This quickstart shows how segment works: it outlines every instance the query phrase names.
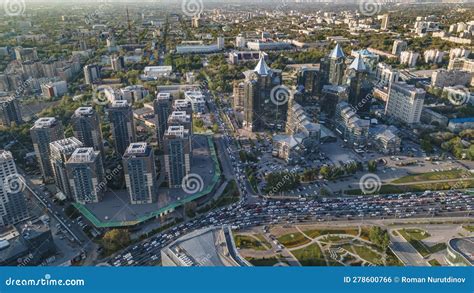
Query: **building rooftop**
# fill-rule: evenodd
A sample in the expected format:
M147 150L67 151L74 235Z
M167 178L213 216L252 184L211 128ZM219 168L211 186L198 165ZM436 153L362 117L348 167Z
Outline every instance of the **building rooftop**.
M39 119L35 121L34 125L32 128L36 129L45 128L49 128L55 125L57 122L56 118L52 117L42 117L44 118L39 118Z
M51 150L53 150L53 149L62 153L65 153L70 152L79 147L82 147L82 142L78 140L78 139L74 137L69 137L71 138L68 138L52 142L50 145Z
M88 163L93 162L98 152L96 153L93 148L77 148L71 156L68 162L69 163Z
M13 158L12 154L11 152L6 150L1 150L0 148L0 161L5 161L12 160Z
M357 71L366 71L367 69L367 68L362 58L360 56L362 55L358 55L354 60L350 66L349 65L349 69L353 69Z
M184 128L184 126L180 125L178 126L169 126L165 133L165 136L173 136L183 138L188 136L189 134L189 130Z
M339 43L337 43L335 47L331 53L330 53L329 57L335 59L342 58L346 57L345 56Z
M162 250L162 257L164 254L164 266L249 266L250 264L238 255L238 253L233 242L231 230L227 227L220 227L218 228L212 227L195 231L184 236L178 239Z
M271 71L271 70L266 63L264 56L262 56L259 61L257 65L254 70L254 71L260 75L264 75L262 76L268 75Z
M144 156L148 156L151 150L146 142L139 142L137 143L131 143L127 149L126 150L123 156L126 157L136 157L140 156L140 157Z
M474 237L468 237L466 238L456 238L449 241L449 245L457 252L463 256L471 265L474 265Z
M158 93L157 96L157 98L155 99L160 100L164 100L168 101L170 99L171 95L170 93Z
M91 107L78 107L80 108L76 109L74 115L77 116L87 116L92 114L96 111Z
M112 102L111 107L114 108L124 108L129 107L129 104L127 100L116 100Z

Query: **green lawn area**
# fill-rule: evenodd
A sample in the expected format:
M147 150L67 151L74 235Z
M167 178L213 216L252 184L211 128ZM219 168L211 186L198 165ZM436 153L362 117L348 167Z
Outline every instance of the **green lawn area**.
M326 263L322 252L318 245L314 243L304 248L292 251L292 253L298 260L303 266L326 266Z
M261 243L266 246L270 248L271 248L272 245L268 242L262 234L253 234L254 237L258 238Z
M386 266L404 266L403 262L401 262L398 258L393 252L390 248L387 251L386 262Z
M423 230L419 229L401 229L403 230L399 230L399 232L404 238L408 240L412 239L417 240L422 240L427 238L431 236L429 233Z
M355 236L358 235L358 229L356 228L347 228L345 229L317 229L303 230L304 234L305 234L309 237L314 239L315 238L322 235L335 234L347 234Z
M292 248L300 246L310 242L310 240L303 235L303 234L299 232L295 232L295 233L286 234L282 236L278 237L278 241L282 244L288 248Z
M257 266L273 266L279 262L277 258L271 257L273 258L263 258L259 259L251 258L246 258L246 260L250 262L252 265Z
M361 246L348 244L341 246L345 249L358 255L363 259L373 264L378 265L382 265L382 256L379 254L373 251L367 247L363 245Z
M261 242L249 236L245 235L235 235L234 238L235 243L237 248L242 249L250 249L263 251L268 250Z
M464 170L452 170L450 171L432 172L413 175L406 176L393 181L393 183L408 183L422 181L446 180L450 179L469 178L474 178L474 175Z
M417 229L402 229L398 230L399 234L407 240L424 258L432 254L440 251L446 249L446 243L439 243L432 246L428 246L421 241L422 240L430 236L429 233L423 234L423 230Z
M470 232L474 232L474 225L467 225L462 227L464 228L464 229Z
M428 261L431 266L441 266L441 264L435 259L431 259L433 260Z

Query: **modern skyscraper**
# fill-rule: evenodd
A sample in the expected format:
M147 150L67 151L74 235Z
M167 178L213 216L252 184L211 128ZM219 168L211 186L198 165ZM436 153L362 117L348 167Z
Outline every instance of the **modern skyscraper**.
M28 218L28 211L25 198L21 187L24 182L20 182L23 178L18 175L15 163L11 152L4 150L0 150L0 227L15 224Z
M158 186L157 188L156 176L155 161L152 148L144 142L140 143L133 143L128 147L123 156L123 162L126 185L130 196L130 200L132 204L148 204L156 201Z
M311 68L303 67L298 71L297 76L297 80L298 88L302 93L305 101L312 98L320 95L324 84L323 79L322 72L317 68Z
M336 85L341 85L343 81L344 74L345 68L345 56L341 47L338 42L335 47L326 60L327 64L327 68L328 80L329 84Z
M50 158L52 166L55 181L56 189L58 193L62 193L67 199L72 199L72 196L68 178L67 175L66 164L70 157L77 148L81 148L83 145L81 141L74 137L71 137L50 143L50 151L51 153Z
M244 117L243 125L246 130L251 131L259 131L281 122L283 126L286 119L286 115L290 93L288 93L286 103L280 104L280 101L276 101L278 105L274 102L272 102L272 92L276 87L281 86L282 80L281 70L274 70L268 67L263 56L262 56L254 70L250 70L243 73L246 77L244 84Z
M189 135L190 137L189 131L182 126L170 126L165 133L163 141L164 149L165 168L170 188L177 188L181 187L183 178L190 173L191 165L191 149Z
M104 160L105 154L103 143L103 139L100 122L99 116L97 112L91 107L79 107L74 113L71 119L71 123L73 130L73 135L77 138L82 142L84 147L93 147L95 151L100 151Z
M76 202L83 204L92 203L96 203L100 201L105 191L105 187L103 187L104 177L104 171L101 157L99 152L94 150L93 148L77 148L66 163L66 168L72 195Z
M22 124L23 122L19 105L17 99L14 97L0 97L0 123L4 126L10 126L14 123L17 125Z
M100 70L101 70L99 65L97 64L91 64L84 66L84 73L85 83L88 84L92 84L97 80L101 78Z
M168 118L171 112L172 104L172 99L170 93L158 93L157 97L154 102L154 108L155 120L157 132L157 139L160 149L162 144L164 134L168 127Z
M371 86L368 80L368 69L360 55L358 55L349 67L346 74L347 83L349 86L349 98L348 96L349 104L359 113L368 113L370 110L371 100L371 96L368 95L371 91Z
M133 112L131 107L126 100L117 100L112 103L108 109L108 113L111 126L111 130L115 145L115 148L117 155L122 156L130 144L136 141L136 133L134 120L133 116Z
M50 143L54 141L60 140L64 138L64 132L62 124L60 121L53 117L45 117L37 120L34 125L30 130L31 135L36 156L42 173L43 181L46 183L52 183L54 179L54 176L50 160Z
M423 107L425 94L426 92L422 89L417 88L412 85L409 85L405 83L391 83L389 87L388 98L386 105L385 112L386 115L393 117L407 124L419 123Z

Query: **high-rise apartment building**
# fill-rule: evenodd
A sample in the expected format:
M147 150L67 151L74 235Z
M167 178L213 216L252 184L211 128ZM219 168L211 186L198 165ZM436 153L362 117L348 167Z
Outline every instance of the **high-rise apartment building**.
M425 92L424 90L405 83L392 83L389 87L388 99L386 104L385 113L387 115L393 117L402 122L409 124L419 123L424 102Z
M92 147L95 151L100 151L103 158L105 158L105 153L103 143L103 138L101 129L100 120L98 113L91 107L79 107L74 113L71 118L71 124L73 129L73 133L75 137L81 141L84 147Z
M400 40L395 40L393 43L392 50L392 54L395 55L400 55L402 51L404 51L406 50L408 46L406 41Z
M75 201L82 204L92 203L96 203L100 201L106 189L104 185L104 171L100 152L96 151L92 148L77 148L66 163L66 168L72 195Z
M170 126L165 133L163 141L164 147L164 152L165 168L170 188L177 188L181 187L183 179L190 173L191 165L190 131L183 126Z
M108 110L108 114L111 125L111 130L114 141L115 146L115 150L118 156L122 156L130 144L136 141L136 133L134 120L132 108L126 100L116 100L109 106Z
M133 143L128 147L123 156L123 163L125 176L125 180L128 192L130 196L130 202L133 204L148 204L156 201L158 186L157 188L156 176L155 161L153 151L153 149L144 142L139 143Z
M246 130L251 131L259 131L277 123L285 124L287 110L290 93L288 95L286 102L277 100L277 97L271 97L272 91L281 85L282 81L281 70L274 70L268 67L263 56L254 69L244 72L246 78L244 82L245 91L244 106L244 118L243 125Z
M14 124L19 125L23 123L23 121L18 101L15 97L0 97L0 122L3 126L7 126L9 127L13 125Z
M101 74L100 72L101 70L99 65L97 64L91 64L84 66L84 73L85 83L90 85L91 84L92 84L97 80L101 78Z
M158 144L160 148L162 143L164 134L168 127L168 116L170 115L172 106L172 99L170 93L158 93L157 97L154 102L154 108L155 120L157 132L157 138Z
M64 132L62 124L60 121L53 117L44 117L37 120L36 121L30 131L31 136L35 152L41 171L44 183L52 183L54 180L54 175L51 164L50 157L50 143L54 141L60 140L64 138Z
M72 199L72 196L68 178L67 175L66 164L70 157L77 148L81 148L83 145L81 141L74 137L73 137L51 142L50 145L50 161L51 161L56 189L58 193L62 193L62 195L68 199Z
M29 217L26 201L22 189L24 183L22 177L18 174L14 160L11 152L4 150L0 150L0 228L9 225L15 224L24 220Z

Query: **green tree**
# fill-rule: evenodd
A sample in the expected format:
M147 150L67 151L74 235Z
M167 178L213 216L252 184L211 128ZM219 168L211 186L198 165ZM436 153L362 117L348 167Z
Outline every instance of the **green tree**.
M377 226L374 226L370 228L369 233L369 240L376 245L380 247L385 251L386 251L390 244L390 238L388 234L388 231Z
M377 169L377 162L373 160L369 160L371 161L367 161L369 162L367 163L369 172L375 172Z
M131 241L130 239L130 235L128 231L123 229L114 229L106 232L101 241L104 248L104 249L110 253L112 253L121 249L128 246L129 245Z

